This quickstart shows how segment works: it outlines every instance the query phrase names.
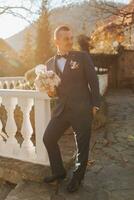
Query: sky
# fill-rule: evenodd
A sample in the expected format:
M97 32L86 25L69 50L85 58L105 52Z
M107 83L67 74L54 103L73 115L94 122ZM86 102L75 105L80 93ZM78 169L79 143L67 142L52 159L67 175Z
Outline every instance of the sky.
M24 29L25 27L29 25L28 22L22 19L13 16L8 14L3 14L5 15L0 15L0 38L6 39L7 38L11 36ZM58 7L62 4L63 5L69 3L76 2L74 3L79 2L79 3L85 1L83 0L64 0L64 4L63 1L63 0L50 0L50 4L49 2L51 8ZM19 5L20 5L21 0L0 0L0 7L2 4L2 2L6 3L11 6L11 2L12 2L12 6ZM33 12L36 12L38 7L39 7L39 0L34 0L37 4L31 8ZM126 3L130 0L114 0L112 1ZM29 3L28 5L28 1L30 2L31 0L23 0L26 1L26 4L28 8L31 4ZM27 15L26 17L30 20L31 15ZM35 21L38 16L36 15L35 15L34 17ZM23 15L25 13L21 11Z

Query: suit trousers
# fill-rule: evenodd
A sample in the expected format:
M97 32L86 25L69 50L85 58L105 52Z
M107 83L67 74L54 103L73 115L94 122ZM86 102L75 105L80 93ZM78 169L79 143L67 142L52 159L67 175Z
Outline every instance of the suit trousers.
M62 159L61 153L59 148L58 141L64 133L66 129L67 129L71 126L72 126L74 133L76 145L77 154L76 155L75 167L73 173L74 178L80 180L84 178L84 176L86 169L88 158L91 133L92 114L91 109L87 109L83 111L76 110L76 111L73 110L68 106L66 104L63 110L58 116L54 117L51 118L50 122L49 122L44 134L43 139L44 144L47 150L53 175L59 175L64 174L65 170Z

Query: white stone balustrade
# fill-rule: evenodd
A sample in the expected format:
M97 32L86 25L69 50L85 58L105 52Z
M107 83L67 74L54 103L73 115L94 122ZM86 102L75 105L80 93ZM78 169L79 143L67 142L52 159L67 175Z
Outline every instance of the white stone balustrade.
M96 72L98 73L98 77L99 83L100 93L102 96L106 93L108 86L108 69L107 68L103 68L99 67L100 68L95 67Z
M108 74L98 74L99 85L100 91L100 93L103 97L106 92L108 87Z
M0 77L0 89L4 89L4 85L6 88L6 89L10 89L12 87L13 88L18 84L24 83L25 81L24 77L22 76L18 76L16 77Z
M32 90L9 89L12 83L14 86L18 82L24 83L24 77L1 77L0 80L1 85L0 94L0 104L4 105L7 112L7 120L5 129L6 133L2 132L2 123L0 119L0 156L9 157L39 164L45 165L49 165L49 161L47 152L45 147L43 143L43 135L51 116L50 103L50 99L47 94L38 91ZM16 134L17 128L14 117L14 111L17 104L20 108L23 114L23 120L21 130L21 134L23 138L22 146L19 144L15 136ZM108 84L108 72L103 74L98 74L100 90L100 94L103 96L107 90ZM35 129L35 142L36 140L35 147L33 143L32 144L31 138L33 131L30 119L30 112L33 105L34 107ZM2 89L6 82L7 89ZM6 141L2 139L6 137Z
M26 161L45 165L49 165L49 161L47 153L45 147L43 143L43 135L46 127L49 121L51 116L50 105L50 99L46 93L40 92L32 90L4 89L0 89L0 104L4 105L6 110L7 110L7 120L5 129L7 134L7 138L6 142L4 141L2 137L0 137L0 156L9 157ZM23 113L23 119L21 131L22 136L24 140L21 146L18 142L15 137L16 131L17 129L14 117L14 112L16 105L20 106L21 110ZM36 142L35 147L33 144L30 138L31 138L33 131L30 119L30 112L33 105L34 105L35 123L35 140ZM2 136L2 124L0 120L0 133Z

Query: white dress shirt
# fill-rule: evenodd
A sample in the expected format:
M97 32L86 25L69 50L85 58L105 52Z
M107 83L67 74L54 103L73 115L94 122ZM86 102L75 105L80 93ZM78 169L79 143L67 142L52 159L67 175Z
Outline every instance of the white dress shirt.
M64 67L66 62L66 58L62 57L62 58L57 59L57 65L60 71L63 73Z

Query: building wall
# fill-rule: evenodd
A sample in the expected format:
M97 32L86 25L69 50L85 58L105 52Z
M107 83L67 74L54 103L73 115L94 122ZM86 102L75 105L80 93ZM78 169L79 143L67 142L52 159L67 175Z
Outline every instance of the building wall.
M134 79L134 50L125 50L119 55L118 60L118 79L120 87L123 86L128 85L132 83Z
M109 82L109 88L128 87L134 86L134 50L123 50L116 55L95 54L91 54L95 66L102 68L108 68Z

